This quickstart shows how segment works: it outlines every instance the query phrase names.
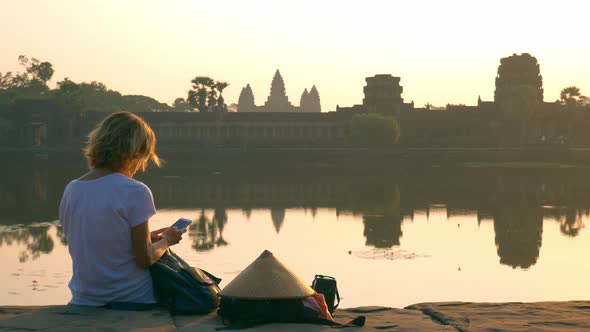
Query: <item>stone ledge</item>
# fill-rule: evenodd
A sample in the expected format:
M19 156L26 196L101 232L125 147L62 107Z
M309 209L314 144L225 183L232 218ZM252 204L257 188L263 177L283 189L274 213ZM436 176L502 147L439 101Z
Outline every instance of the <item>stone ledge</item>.
M383 307L361 307L338 310L335 316L338 321L347 322L360 314L367 317L366 327L360 328L350 328L346 331L573 331L590 330L590 301L573 301L569 302L502 303L475 303L459 302L414 304L403 309ZM5 306L0 308L0 331L147 331L152 332L175 331L214 331L223 325L220 318L214 313L200 316L172 316L162 309L139 312L70 306L49 306L27 307ZM250 331L335 331L331 327L306 324L267 324L248 329Z
M154 332L175 331L176 328L168 312L163 309L139 312L110 310L99 308L72 306L40 306L36 307L0 307L0 331L82 331L86 330L101 331L144 331Z
M409 306L405 309L420 311L441 324L452 326L459 331L590 331L590 301L571 301L570 302L498 303L475 303L459 302L437 303L423 303Z

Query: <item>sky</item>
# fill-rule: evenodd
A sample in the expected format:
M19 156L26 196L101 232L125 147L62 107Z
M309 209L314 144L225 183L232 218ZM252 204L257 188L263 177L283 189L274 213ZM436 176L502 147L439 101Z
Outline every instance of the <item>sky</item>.
M333 111L336 107L362 103L365 77L381 74L399 75L404 91L402 96L406 102L414 101L416 105L476 104L479 95L484 100L493 100L494 82L500 58L527 51L538 59L545 88L545 101L556 101L562 88L572 85L578 86L583 94L590 95L590 44L588 40L590 12L590 3L584 0L543 2L523 0L471 1L464 0L364 1L282 1L116 0L0 0L0 72L20 70L17 59L22 54L51 62L56 72L50 84L67 77L76 82L98 81L121 93L146 95L170 104L178 97L186 97L192 77L208 76L231 84L223 93L227 103L236 102L243 86L250 83L258 106L266 101L274 72L279 69L285 81L287 96L297 106L303 90L315 84L319 90L323 111Z

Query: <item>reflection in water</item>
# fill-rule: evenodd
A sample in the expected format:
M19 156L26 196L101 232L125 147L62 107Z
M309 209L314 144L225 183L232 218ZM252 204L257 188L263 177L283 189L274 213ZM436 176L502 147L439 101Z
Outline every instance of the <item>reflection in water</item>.
M205 213L205 209L201 209L201 213L199 217L189 228L189 235L193 240L193 248L198 251L205 251L215 249L213 248L229 245L223 238L223 230L228 220L226 210L225 208L215 208L213 218L209 219Z
M19 259L20 263L39 258L43 254L48 254L52 252L54 248L54 241L49 234L50 229L57 229L56 234L62 245L68 244L60 227L54 224L48 223L43 223L41 224L35 224L24 227L20 227L0 226L0 247L5 246L12 246L16 245L25 247L26 248L19 253Z
M243 213L247 220L250 220L252 211L252 208L248 207L249 208L244 208L242 209Z
M584 218L588 218L590 214L590 210L586 209L575 209L567 207L545 207L545 215L559 222L560 224L560 230L562 234L571 237L576 237L579 233L585 226L584 222Z
M272 208L271 211L271 219L275 229L276 233L279 234L282 225L284 221L285 215L285 209L283 208Z
M568 170L553 171L460 169L456 170L424 170L413 173L377 175L364 174L355 176L332 174L312 175L301 171L284 175L257 175L229 174L210 176L194 171L191 167L179 169L167 167L161 170L153 170L140 178L152 188L158 208L177 208L200 209L200 214L188 230L194 250L205 251L228 245L222 234L228 222L227 209L241 209L248 220L253 209L268 209L276 234L282 230L288 208L301 208L315 217L318 207L333 208L339 213L346 212L361 216L364 228L363 235L367 246L385 249L400 246L404 217L412 219L415 212L425 212L429 217L431 205L445 207L449 221L458 216L476 216L477 221L489 219L494 221L495 241L500 263L515 268L529 268L537 262L542 244L543 221L546 216L557 221L564 236L576 237L585 226L583 221L589 216L590 200L590 179L582 171ZM68 182L82 173L82 163L74 163L71 169L60 164L52 166L49 161L33 162L4 167L0 174L0 225L56 220L61 192ZM22 261L33 260L43 254L51 252L55 244L47 232L55 226L46 225L16 229L9 226L0 232L0 245L13 243L25 245L26 249L20 255ZM61 229L56 229L57 237L62 244L67 244Z
M401 226L402 218L398 215L393 216L389 215L363 215L364 230L363 234L366 238L366 245L373 246L377 248L389 248L400 245L400 241L399 240L402 234Z
M509 206L504 206L498 208L494 216L494 229L496 234L495 238L498 254L500 258L500 263L516 268L517 267L527 269L536 263L538 258L542 240L543 222L543 217L541 207Z
M229 244L223 239L223 230L228 220L227 213L225 208L215 208L214 212L213 221L217 228L219 233L215 241L216 246L224 246Z
M401 225L403 218L400 212L400 193L398 184L384 181L371 181L352 187L354 194L352 198L354 212L360 212L363 216L364 231L363 234L366 238L366 245L372 246L378 248L389 248L400 245L400 239L402 235Z
M570 237L574 237L578 235L580 230L585 226L582 219L583 216L588 216L589 214L587 210L582 212L583 211L577 211L573 209L567 209L565 217L559 218L560 224L560 229L563 234Z
M39 201L43 201L47 200L47 182L48 172L46 167L41 167L36 166L33 170L33 199Z
M492 213L494 221L495 239L498 254L500 258L500 263L516 268L529 268L537 262L542 241L543 223L543 211L538 202L539 187L533 184L518 182L508 184L504 182L499 182L495 189L497 202L492 209Z
M55 227L57 228L56 234L58 238L59 240L60 238L60 242L63 246L67 246L68 242L65 236L65 234L63 228L64 227L59 226Z

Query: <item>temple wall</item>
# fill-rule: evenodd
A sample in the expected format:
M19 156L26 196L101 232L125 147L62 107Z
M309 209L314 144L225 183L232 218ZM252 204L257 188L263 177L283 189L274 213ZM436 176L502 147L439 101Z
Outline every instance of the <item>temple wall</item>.
M430 148L482 148L512 146L521 144L538 145L554 144L577 147L590 147L590 112L566 112L559 104L547 103L541 106L528 121L523 124L503 118L500 112L489 107L460 107L455 110L421 110L405 107L398 117L401 133L399 145L403 147ZM360 107L340 108L338 112L318 113L293 112L289 113L260 112L230 113L147 112L139 114L148 121L158 136L160 147L272 146L276 147L309 146L346 146L352 143L348 140L350 119L355 114L361 111ZM105 117L106 113L69 113L50 108L42 112L23 111L0 111L0 146L15 148L58 148L62 147L81 148L89 131Z

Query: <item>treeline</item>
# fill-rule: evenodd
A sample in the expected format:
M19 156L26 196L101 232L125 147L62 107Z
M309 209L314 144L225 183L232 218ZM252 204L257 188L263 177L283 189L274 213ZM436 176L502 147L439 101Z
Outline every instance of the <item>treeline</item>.
M119 111L146 112L172 111L174 108L151 97L139 95L123 95L119 92L109 89L102 83L94 81L89 83L77 83L67 78L58 82L53 90L47 84L53 76L54 72L52 64L48 62L43 62L35 58L29 58L21 55L18 60L24 71L15 73L11 72L0 73L0 109L13 109L25 104L29 109L33 105L51 105L55 108L65 111L78 112L115 112ZM35 101L45 101L45 103L35 103Z
M24 71L15 73L11 72L0 73L0 110L25 108L30 109L36 106L45 108L51 104L51 108L74 112L105 112L109 113L121 111L138 112L164 112L168 111L183 112L228 112L228 107L223 101L222 92L230 83L216 81L206 76L196 76L191 82L191 88L187 93L187 98L177 98L172 106L162 103L151 97L140 95L123 95L119 92L107 88L105 84L96 81L77 83L66 77L57 83L53 90L47 84L53 76L54 70L51 63L21 55L18 60Z
M25 71L0 73L0 110L21 110L36 111L57 110L67 112L103 112L108 113L126 111L137 113L144 112L165 112L169 111L182 112L229 112L228 107L223 100L222 93L229 83L215 80L206 76L196 76L191 82L191 88L187 93L187 98L177 98L174 102L172 107L153 98L141 95L123 95L119 92L110 89L104 84L97 81L77 83L67 78L57 82L56 87L52 89L47 85L55 73L51 63L20 55L18 61ZM351 118L351 143L359 145L388 145L396 143L399 137L399 126L396 119L375 114L358 114Z

